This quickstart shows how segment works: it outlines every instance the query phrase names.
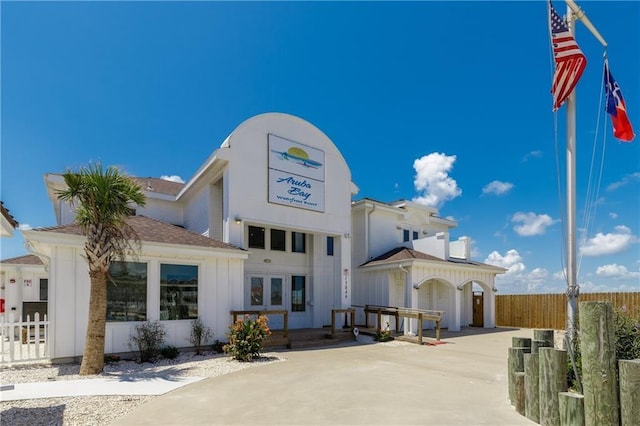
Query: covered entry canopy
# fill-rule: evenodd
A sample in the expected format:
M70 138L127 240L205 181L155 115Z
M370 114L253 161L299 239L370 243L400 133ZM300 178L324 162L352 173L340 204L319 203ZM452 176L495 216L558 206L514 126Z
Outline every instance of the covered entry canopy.
M484 291L484 312L483 325L486 329L495 327L495 278L497 274L504 273L505 269L469 260L456 258L443 259L404 246L395 248L363 264L359 268L362 273L363 286L367 287L388 305L418 309L439 310L445 312L442 322L442 327L447 327L452 331L459 331L461 326L466 326L472 323L473 294L473 283L479 285ZM404 328L405 333L415 333L415 324L410 324Z

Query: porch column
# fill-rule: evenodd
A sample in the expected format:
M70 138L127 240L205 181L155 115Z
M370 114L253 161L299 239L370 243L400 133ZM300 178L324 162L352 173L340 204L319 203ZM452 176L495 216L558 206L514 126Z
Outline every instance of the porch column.
M483 328L495 328L495 298L496 294L495 287L495 283L492 283L492 289L484 293L483 303L484 303L483 309L484 311L484 324Z
M449 320L448 323L449 327L449 331L460 331L461 321L460 317L461 315L461 303L463 292L463 288L453 288L453 296L452 311L449 316Z

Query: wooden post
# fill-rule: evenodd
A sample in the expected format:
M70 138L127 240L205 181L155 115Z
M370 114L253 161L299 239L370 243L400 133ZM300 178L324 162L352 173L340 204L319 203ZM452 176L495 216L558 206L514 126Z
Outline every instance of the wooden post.
M508 384L509 398L511 405L515 405L516 401L515 388L515 374L519 372L524 372L524 354L530 352L530 348L509 348L508 363Z
M640 389L640 359L633 360L618 360L619 370L619 375L621 423L622 426L629 426L636 425L640 420Z
M285 310L283 316L283 328L284 328L283 332L283 336L284 338L288 338L288 310Z
M351 309L350 311L351 329L353 330L355 327L355 309Z
M558 394L567 390L567 351L546 348L539 348L539 370L540 382L539 387L540 423L542 426L553 425L559 425L560 421L559 416L559 409Z
M531 344L532 339L531 338L519 337L512 337L512 343L511 347L516 348L523 348L528 347L529 349L532 345Z
M422 345L423 333L423 315L422 313L418 313L418 344Z
M377 312L377 332L380 333L382 328L381 324L382 320L382 316L381 309L378 309Z
M536 423L539 423L539 416L540 412L539 401L539 357L538 353L532 353L530 354L524 354L525 389L525 416Z
M582 377L584 400L585 422L586 426L597 425L619 425L618 387L616 383L616 362L613 311L611 302L579 302L580 343L582 360Z
M533 340L542 341L547 343L539 347L555 347L554 336L554 330L544 329L537 329L533 331L534 335Z
M559 392L559 406L560 426L584 426L585 422L584 411L584 399L583 395L571 392Z
M369 329L368 324L368 319L369 315L368 310L369 310L368 305L365 305L364 314L365 312L365 328Z
M332 336L335 336L335 309L332 309L331 314L331 332Z
M518 413L525 416L525 372L516 372L515 375L515 408Z

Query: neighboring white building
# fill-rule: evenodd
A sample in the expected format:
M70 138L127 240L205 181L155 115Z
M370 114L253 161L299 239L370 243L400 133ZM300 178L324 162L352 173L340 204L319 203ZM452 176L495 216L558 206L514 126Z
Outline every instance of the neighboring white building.
M494 327L494 278L505 270L469 260L469 239L449 242L448 233L457 223L437 217L437 210L406 202L386 204L367 199L351 202L358 189L353 183L348 165L332 141L323 132L304 120L287 114L265 113L240 124L185 184L150 178L137 178L147 197L146 207L138 207L130 222L143 240L139 258L130 260L124 271L113 266L105 352L112 353L128 351L129 336L136 321L160 319L169 331L167 343L185 347L191 319L199 315L222 341L231 321L230 310L288 310L290 328L318 328L331 324L331 309L371 304L445 310L445 325L454 331L471 323L472 285L476 282L484 291L484 327ZM55 359L81 356L84 343L90 283L82 254L84 238L74 223L74 211L68 203L59 201L55 191L65 186L61 174L45 175L45 181L59 226L22 232L33 252L44 262L49 281L50 354ZM274 316L269 325L276 330L282 324Z

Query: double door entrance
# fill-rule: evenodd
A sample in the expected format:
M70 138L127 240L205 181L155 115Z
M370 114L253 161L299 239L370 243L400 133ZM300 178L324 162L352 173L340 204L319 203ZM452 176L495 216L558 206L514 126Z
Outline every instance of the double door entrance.
M304 328L309 327L311 314L307 301L307 280L305 275L297 275L249 274L246 281L245 300L245 306L250 310L288 310L289 328ZM269 315L269 328L276 330L284 328L282 315Z

